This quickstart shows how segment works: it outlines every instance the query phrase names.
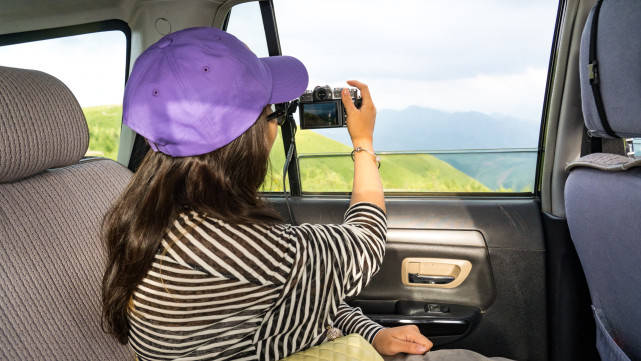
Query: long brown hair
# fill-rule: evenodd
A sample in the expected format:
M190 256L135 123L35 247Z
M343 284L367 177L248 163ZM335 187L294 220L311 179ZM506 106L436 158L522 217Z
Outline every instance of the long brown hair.
M113 335L123 344L127 343L128 337L127 307L135 289L149 270L168 226L185 209L195 210L230 223L243 224L257 223L268 224L279 223L281 219L278 214L261 199L258 190L266 175L268 164L267 122L262 115L254 125L226 146L206 154L189 157L172 157L159 152L149 151L125 190L107 212L102 222L101 237L107 252L106 270L102 282L102 326L104 331Z

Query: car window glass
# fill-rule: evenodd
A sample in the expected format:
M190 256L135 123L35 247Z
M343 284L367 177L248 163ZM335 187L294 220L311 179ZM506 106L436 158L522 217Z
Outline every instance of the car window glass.
M126 61L126 37L122 31L106 31L4 46L0 46L0 65L4 66L39 70L52 75L61 80L74 94L83 110L88 123L90 139L87 156L104 156L115 160L117 156L121 124Z
M462 0L454 2L412 0L393 5L386 1L373 0L366 2L331 0L319 2L275 0L275 10L283 54L296 56L306 65L310 75L309 89L321 84L344 88L346 79L356 79L368 83L378 110L374 140L375 151L382 156L381 172L384 187L387 192L532 192L534 188L541 117L558 2L547 0L522 1L500 0L485 2ZM353 167L349 154L352 148L346 128L323 130L299 130L296 139L303 192L347 192L351 190Z

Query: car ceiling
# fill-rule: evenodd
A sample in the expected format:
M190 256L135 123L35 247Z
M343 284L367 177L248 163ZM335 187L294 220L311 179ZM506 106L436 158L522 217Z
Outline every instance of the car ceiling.
M46 0L5 0L2 4L2 10L0 14L0 34L4 34L74 25L113 19L120 19L132 24L141 12L150 8L170 8L174 5L187 9L192 8L211 9L215 15L220 9L225 11L237 3L245 2L250 0L185 0L181 1L137 0L58 0L54 1Z

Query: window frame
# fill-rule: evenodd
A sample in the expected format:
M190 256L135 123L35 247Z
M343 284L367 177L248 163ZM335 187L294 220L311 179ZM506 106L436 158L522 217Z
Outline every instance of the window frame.
M289 181L290 194L293 196L301 196L302 192L298 162L298 157L294 137L296 130L288 121L280 127L284 149L284 153L286 156L291 146L293 151L292 160L288 167L287 177ZM269 56L278 56L282 55L278 31L274 9L273 0L259 0L258 3L260 7L261 15ZM233 9L237 4L230 8L226 16L221 29L226 32ZM277 195L283 193L278 191L260 192L266 195Z
M546 84L542 106L541 119L539 131L539 138L533 188L533 192L385 192L385 196L418 198L425 197L468 197L477 199L488 198L510 198L525 199L540 198L541 190L543 163L549 107L551 99L550 89L552 84L561 26L566 7L566 0L559 0L548 65ZM288 169L288 175L290 186L290 195L296 197L308 196L323 197L349 196L352 192L302 192L302 187L298 162L298 157L295 147L294 133L289 124L286 128L281 126L286 155L290 145L294 147L294 155ZM282 55L275 14L272 0L259 0L270 56ZM265 192L264 195L278 195L278 192ZM224 24L225 29L229 20L230 10Z
M118 19L111 19L101 21L58 27L5 34L0 34L0 47L5 46L27 43L37 41L48 40L72 36L89 34L110 31L120 31L124 34L126 39L124 84L126 85L129 76L131 53L131 29L126 21ZM121 128L122 126L122 117L121 119Z

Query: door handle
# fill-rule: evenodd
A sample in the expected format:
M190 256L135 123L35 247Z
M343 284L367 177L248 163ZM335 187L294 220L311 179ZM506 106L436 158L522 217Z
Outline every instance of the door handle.
M452 282L456 279L454 276L444 275L423 275L416 273L409 273L408 275L410 284L411 283L436 284L447 284Z
M436 288L454 288L459 286L470 274L472 267L471 262L467 260L455 259L427 258L405 258L402 262L401 273L402 279L402 283L407 286L431 287Z

